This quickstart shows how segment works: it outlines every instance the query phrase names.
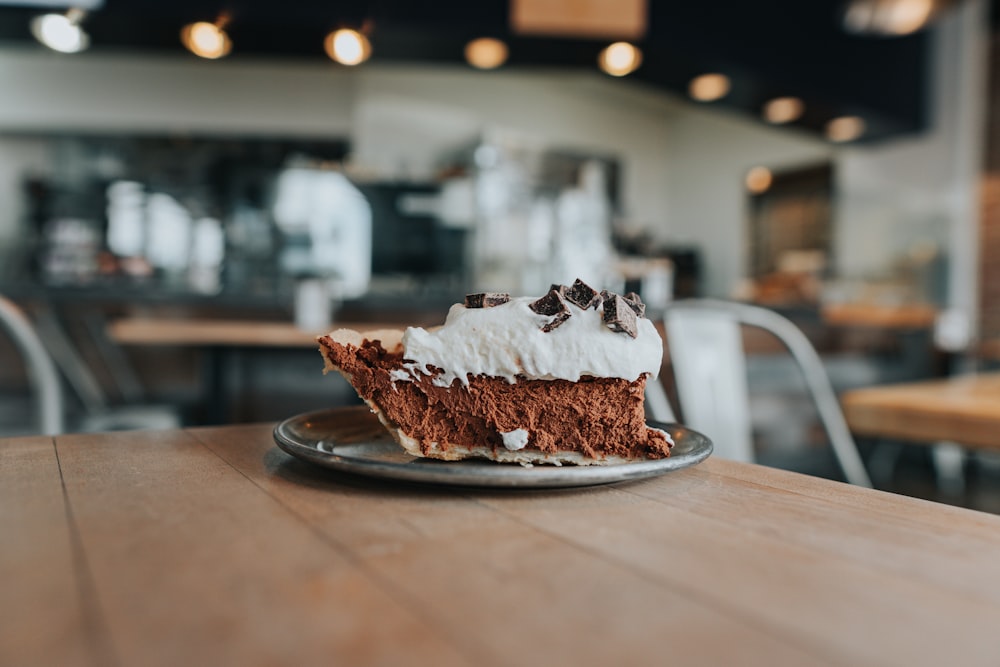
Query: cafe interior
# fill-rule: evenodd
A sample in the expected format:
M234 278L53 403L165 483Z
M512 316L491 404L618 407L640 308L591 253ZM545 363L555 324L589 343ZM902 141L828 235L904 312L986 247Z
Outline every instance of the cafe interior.
M0 667L498 666L995 667L1000 663L1000 10L996 0L300 0L0 0Z
M534 295L579 278L596 288L639 293L666 341L663 365L648 407L707 434L723 456L1000 514L1000 362L1000 15L987 0L833 0L750 2L487 0L482 2L382 0L314 3L80 0L71 6L48 0L0 0L0 355L0 436L111 431L143 431L278 421L307 411L361 403L344 378L324 372L315 337L332 329L435 326L471 291ZM739 339L684 328L685 316L716 309ZM915 405L892 404L921 389ZM971 376L980 384L947 384Z

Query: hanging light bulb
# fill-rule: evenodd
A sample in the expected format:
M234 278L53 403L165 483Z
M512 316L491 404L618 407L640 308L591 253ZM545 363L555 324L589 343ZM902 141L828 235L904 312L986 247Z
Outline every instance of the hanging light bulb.
M826 134L828 139L833 142L842 143L853 141L864 135L866 125L863 119L857 116L843 116L834 119L829 122L826 127Z
M908 35L928 26L948 3L931 0L851 0L846 7L843 18L843 26L849 33L888 36Z
M479 69L494 69L504 64L508 57L508 46L501 40L488 37L482 37L470 41L466 46L464 51L467 62L472 66Z
M599 54L598 61L600 68L608 74L618 77L626 76L636 70L642 62L642 51L628 42L615 42L604 49Z
M232 49L232 42L224 28L229 23L229 15L223 14L214 23L206 22L197 22L184 26L181 31L181 41L186 48L197 56L208 59L217 59L228 55Z
M718 73L709 73L697 77L692 80L689 85L689 95L694 99L698 101L707 102L715 101L724 97L728 94L731 88L731 81L726 75Z
M329 57L336 62L344 65L353 66L360 64L367 60L371 54L371 45L367 37L358 30L343 28L332 32L325 38L324 47Z
M779 97L771 100L764 105L763 111L763 115L766 121L773 124L784 124L793 122L799 119L804 113L804 104L801 99L794 97Z
M30 24L30 29L34 37L43 45L53 50L64 53L75 53L85 50L89 45L89 37L80 24L87 14L82 9L73 8L62 14L51 13L34 17Z
M761 194L767 191L771 187L773 180L772 172L767 167L761 166L757 166L750 169L745 176L745 185L748 191L754 194Z

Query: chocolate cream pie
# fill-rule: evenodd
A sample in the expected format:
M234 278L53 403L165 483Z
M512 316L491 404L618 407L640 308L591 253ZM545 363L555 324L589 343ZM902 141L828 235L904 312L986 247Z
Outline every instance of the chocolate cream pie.
M412 455L450 460L474 457L506 462L591 465L668 457L672 444L666 432L647 427L644 415L644 390L647 379L656 377L662 360L662 342L638 296L596 291L578 280L571 286L555 285L541 298L485 293L467 295L464 304L453 305L443 327L359 332L342 328L318 339L327 371L336 370L343 374L404 449Z

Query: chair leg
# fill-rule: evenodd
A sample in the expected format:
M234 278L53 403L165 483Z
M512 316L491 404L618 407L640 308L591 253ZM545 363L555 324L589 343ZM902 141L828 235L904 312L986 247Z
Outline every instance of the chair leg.
M938 487L944 493L952 497L962 495L965 489L965 478L964 474L965 452L959 445L951 442L940 442L932 446L932 455Z
M879 440L872 450L868 460L868 469L873 480L877 480L883 488L891 486L893 478L903 447L901 442L886 440Z

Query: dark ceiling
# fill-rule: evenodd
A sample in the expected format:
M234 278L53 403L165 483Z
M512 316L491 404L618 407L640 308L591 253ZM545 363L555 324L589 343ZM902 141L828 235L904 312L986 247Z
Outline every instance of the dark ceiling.
M929 61L931 42L928 31L894 39L849 35L839 26L843 0L733 0L727 1L649 0L648 33L639 43L645 60L629 78L685 95L692 77L711 71L727 73L734 85L726 99L711 104L739 110L758 118L762 103L775 96L794 95L805 99L807 112L795 125L818 134L831 117L848 114L864 116L868 127L865 142L922 131L928 125ZM463 63L463 46L470 38L487 35L505 38L511 47L507 68L553 67L595 68L597 54L610 40L570 39L514 36L508 24L508 0L374 0L370 2L279 2L272 0L199 1L195 0L108 0L86 19L94 50L135 49L184 53L177 37L181 26L195 20L212 20L224 10L233 16L228 29L235 45L231 60L254 55L326 60L322 45L325 34L338 25L372 21L373 62L416 62ZM32 42L27 22L41 10L6 6L0 1L0 42Z

